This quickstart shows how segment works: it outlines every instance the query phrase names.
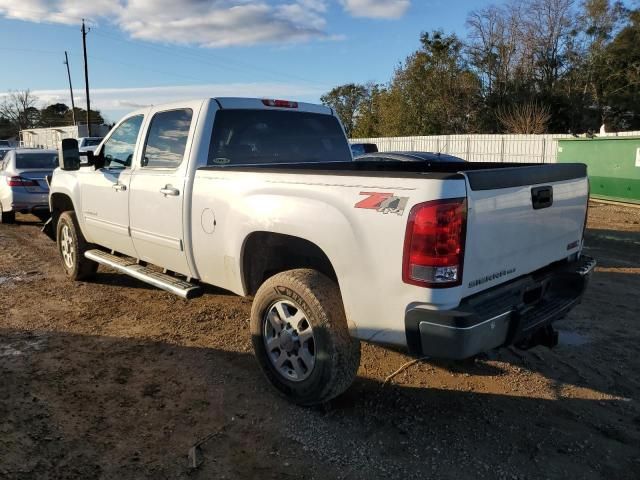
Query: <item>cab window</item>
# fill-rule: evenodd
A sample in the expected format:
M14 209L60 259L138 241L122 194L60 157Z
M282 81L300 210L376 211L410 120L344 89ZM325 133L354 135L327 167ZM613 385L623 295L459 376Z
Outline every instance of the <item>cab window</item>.
M149 168L178 168L183 160L185 150L191 124L192 116L192 109L181 109L171 111L159 112L152 118L143 155L142 167Z
M129 168L131 165L137 139L143 120L143 115L138 115L130 118L121 123L105 143L102 148L102 154L104 155L105 167L110 168Z
M337 118L330 115L306 112L262 109L257 110L243 109L224 109L216 113L212 137L209 152L208 165L222 166L227 165L292 164L330 162L352 162L352 156L342 128Z

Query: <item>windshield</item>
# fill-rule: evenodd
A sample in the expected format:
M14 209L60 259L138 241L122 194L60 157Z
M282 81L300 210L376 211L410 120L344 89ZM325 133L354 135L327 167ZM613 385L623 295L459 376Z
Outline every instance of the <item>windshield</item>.
M8 141L4 140L0 140L0 147L8 147L10 146Z
M58 165L58 158L56 153L37 153L24 153L16 154L16 169L55 169Z
M102 140L102 138L85 138L83 142L83 147L91 146L95 146L99 145Z
M332 162L352 162L349 144L337 119L329 115L294 111L237 109L239 110L222 110L216 113L212 139L209 151L208 165L235 165Z

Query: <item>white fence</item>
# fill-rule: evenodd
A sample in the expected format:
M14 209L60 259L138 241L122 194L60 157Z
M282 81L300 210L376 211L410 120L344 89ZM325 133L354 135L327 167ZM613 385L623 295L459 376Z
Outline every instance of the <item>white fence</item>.
M372 138L351 139L351 143L376 143L380 152L391 151L422 151L444 153L460 157L468 161L485 162L547 163L556 163L558 147L557 139L573 137L565 134L525 135L500 134L496 135L455 135L400 137ZM625 136L640 135L640 132L622 132L618 133L597 134L599 136Z

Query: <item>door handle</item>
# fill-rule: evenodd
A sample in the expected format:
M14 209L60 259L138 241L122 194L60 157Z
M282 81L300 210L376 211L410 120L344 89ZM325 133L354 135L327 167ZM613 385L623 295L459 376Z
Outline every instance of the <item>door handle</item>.
M180 192L177 188L175 188L170 185L166 185L166 186L160 189L160 193L161 193L165 196L178 196Z
M118 183L114 184L113 183L112 188L116 191L126 191L127 189L126 185Z

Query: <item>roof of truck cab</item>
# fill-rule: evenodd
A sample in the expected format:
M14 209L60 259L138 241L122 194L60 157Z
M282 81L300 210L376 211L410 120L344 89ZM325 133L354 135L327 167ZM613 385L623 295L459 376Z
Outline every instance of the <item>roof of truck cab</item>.
M275 100L277 99L257 98L223 97L212 98L217 102L222 109L265 109L274 110L297 111L302 111L314 113L319 113L332 115L333 111L331 108L321 105L303 102L299 102L294 99L282 99L286 101L295 103L298 106L294 108L282 107L271 107L264 104L263 100Z
M221 109L257 109L287 111L293 111L315 113L331 115L334 113L332 109L323 105L303 102L298 102L295 100L283 99L297 104L296 108L278 107L271 107L264 104L262 100L272 100L265 98L221 97L210 97L212 98L188 99L181 101L154 105L130 112L127 117L135 115L146 114L149 110L178 109L194 102L207 102L211 101L216 102Z

